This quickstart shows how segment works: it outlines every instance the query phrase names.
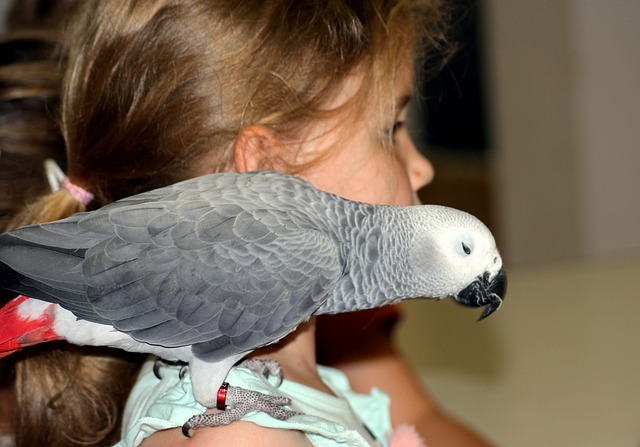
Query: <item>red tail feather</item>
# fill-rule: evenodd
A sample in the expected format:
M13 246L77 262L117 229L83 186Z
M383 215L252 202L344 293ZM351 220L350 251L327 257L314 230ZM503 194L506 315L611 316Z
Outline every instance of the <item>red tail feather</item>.
M48 306L45 311L37 315L32 315L26 316L20 310L20 305L31 299L25 296L19 296L8 302L0 311L0 358L20 350L24 347L49 341L62 339L55 332L53 328L54 317L53 313L54 305Z

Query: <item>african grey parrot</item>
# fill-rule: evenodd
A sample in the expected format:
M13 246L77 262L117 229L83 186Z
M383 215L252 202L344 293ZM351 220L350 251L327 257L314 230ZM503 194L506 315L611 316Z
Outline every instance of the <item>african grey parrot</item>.
M110 346L188 363L196 399L207 407L216 407L217 391L230 368L254 349L278 341L312 316L378 307L406 298L451 296L464 306L486 306L482 319L500 307L506 289L502 261L490 232L475 216L443 206L380 206L350 201L318 190L298 177L272 172L211 174L126 198L91 212L79 213L60 221L26 227L0 235L0 288L26 295L7 304L1 316L6 340L10 317L20 332L6 350L17 349L46 333L52 338L63 338L74 344Z

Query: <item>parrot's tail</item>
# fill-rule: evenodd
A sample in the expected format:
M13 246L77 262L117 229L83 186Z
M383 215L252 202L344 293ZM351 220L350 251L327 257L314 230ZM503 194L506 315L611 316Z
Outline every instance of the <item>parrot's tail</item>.
M53 327L54 319L54 311L55 305L46 303L46 307L38 306L38 310L36 313L35 308L30 310L29 303L35 301L25 296L20 295L7 303L0 311L0 358L18 351L24 347L49 341L58 340L62 338L56 334Z

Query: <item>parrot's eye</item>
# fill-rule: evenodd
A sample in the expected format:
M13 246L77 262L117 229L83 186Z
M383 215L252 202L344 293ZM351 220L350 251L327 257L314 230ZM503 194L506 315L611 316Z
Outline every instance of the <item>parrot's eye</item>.
M461 245L462 245L462 249L466 255L470 255L472 250L471 249L466 243L462 242Z

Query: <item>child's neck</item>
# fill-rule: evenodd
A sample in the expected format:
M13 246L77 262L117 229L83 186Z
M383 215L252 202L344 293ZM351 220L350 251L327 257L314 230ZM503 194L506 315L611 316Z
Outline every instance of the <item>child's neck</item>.
M314 316L308 321L300 325L296 331L289 335L279 342L273 345L267 346L253 352L250 357L259 359L274 360L280 362L285 379L302 384L329 394L333 394L320 377L317 371L316 355L315 342L316 344L315 331L316 322Z

